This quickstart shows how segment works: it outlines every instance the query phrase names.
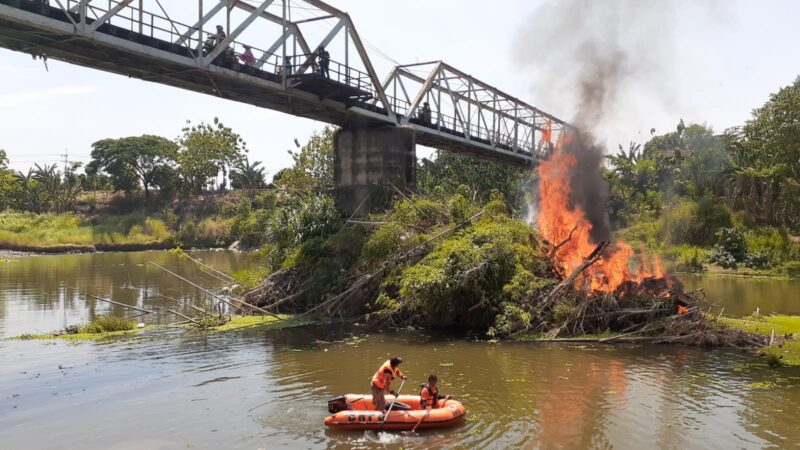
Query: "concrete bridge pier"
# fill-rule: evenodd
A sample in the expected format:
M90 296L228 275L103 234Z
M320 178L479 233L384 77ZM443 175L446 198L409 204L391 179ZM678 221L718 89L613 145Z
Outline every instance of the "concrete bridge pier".
M409 127L387 126L354 125L338 130L334 138L335 162L334 166L335 194L338 205L346 212L352 213L358 209L357 215L362 215L389 207L392 196L391 184L401 189L415 186L416 174L415 131Z

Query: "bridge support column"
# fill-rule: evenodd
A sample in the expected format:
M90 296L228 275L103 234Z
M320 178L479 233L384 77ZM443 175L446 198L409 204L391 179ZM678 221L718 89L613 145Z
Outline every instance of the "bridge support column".
M412 128L391 126L376 126L355 125L339 130L334 138L335 159L334 172L337 204L345 211L351 213L358 209L358 215L385 208L390 204L392 193L391 184L401 189L415 186L416 176L415 132Z

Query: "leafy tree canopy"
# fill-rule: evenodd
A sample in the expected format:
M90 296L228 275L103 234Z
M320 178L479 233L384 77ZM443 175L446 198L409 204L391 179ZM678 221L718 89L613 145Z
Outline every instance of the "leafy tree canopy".
M177 144L163 137L147 135L136 137L128 137L117 139L106 139L95 142L92 146L92 159L86 171L93 174L99 169L110 175L115 188L130 191L140 186L144 189L145 197L149 196L151 187L169 184L163 177L164 168L169 166L174 162L177 152Z
M221 122L215 117L213 123L209 124L202 122L198 125L193 125L189 122L183 130L183 134L178 140L179 148L177 158L180 173L186 186L190 192L199 193L223 171L223 176L229 172L229 168L243 162L247 152L246 143L241 136Z
M281 171L274 177L273 182L282 188L294 190L304 190L313 189L328 190L333 188L334 180L334 158L333 139L335 131L334 127L328 126L320 132L315 132L304 146L297 152L288 150L294 161L293 167Z
M526 179L526 171L508 164L480 159L445 151L438 151L436 156L433 160L423 159L419 162L417 170L417 186L421 192L428 194L435 194L439 193L447 195L459 193L467 198L483 202L489 201L492 191L503 192L507 204L518 210L523 206L524 194L522 187Z

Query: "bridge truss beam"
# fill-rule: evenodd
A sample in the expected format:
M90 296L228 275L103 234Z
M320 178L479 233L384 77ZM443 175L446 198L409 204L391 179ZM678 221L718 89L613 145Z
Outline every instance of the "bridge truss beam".
M494 150L502 150L507 152L529 154L535 158L542 158L562 132L569 128L569 124L520 100L441 61L433 61L421 63L396 66L383 82L384 89L390 93L395 110L402 118L400 123L440 130L455 131L466 142L487 145ZM422 108L423 103L428 103L430 113ZM424 70L428 76L422 76L418 72Z
M530 166L547 155L553 143L571 125L441 61L396 66L381 83L350 15L320 0L185 0L177 3L163 0L0 0L0 47L50 57L111 72L197 91L338 125L358 123L413 127L419 144ZM343 63L331 59L331 70L337 77L309 71L316 65L318 50L331 44L340 45L344 40ZM255 65L238 63L246 47L254 53ZM267 42L271 44L263 50L244 42ZM322 33L308 33L308 23L322 29ZM215 26L222 24L226 35L216 35ZM303 15L293 19L292 8ZM350 58L351 45L355 58Z

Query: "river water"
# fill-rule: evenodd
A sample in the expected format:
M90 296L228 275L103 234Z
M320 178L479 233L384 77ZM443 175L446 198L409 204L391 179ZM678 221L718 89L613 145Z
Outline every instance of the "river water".
M800 369L756 367L748 354L727 350L705 350L673 346L622 346L490 343L414 331L378 333L350 323L266 332L201 333L178 331L156 331L121 340L98 343L71 343L63 341L0 341L0 449L141 449L404 448L800 448ZM85 291L142 306L171 301L155 297L161 291L171 297L202 300L194 289L146 265L150 259L211 286L220 281L198 272L196 266L166 253L135 253L35 257L0 265L0 336L10 336L34 330L46 331L87 320L95 313L128 314L103 303L82 298ZM410 380L403 390L408 393L432 371L439 375L441 391L462 399L468 410L468 421L459 428L415 434L330 431L322 427L327 398L348 392L365 393L371 374L389 354L403 355ZM225 271L250 264L246 256L222 252L204 252L194 255ZM145 320L165 323L175 319L166 315Z

